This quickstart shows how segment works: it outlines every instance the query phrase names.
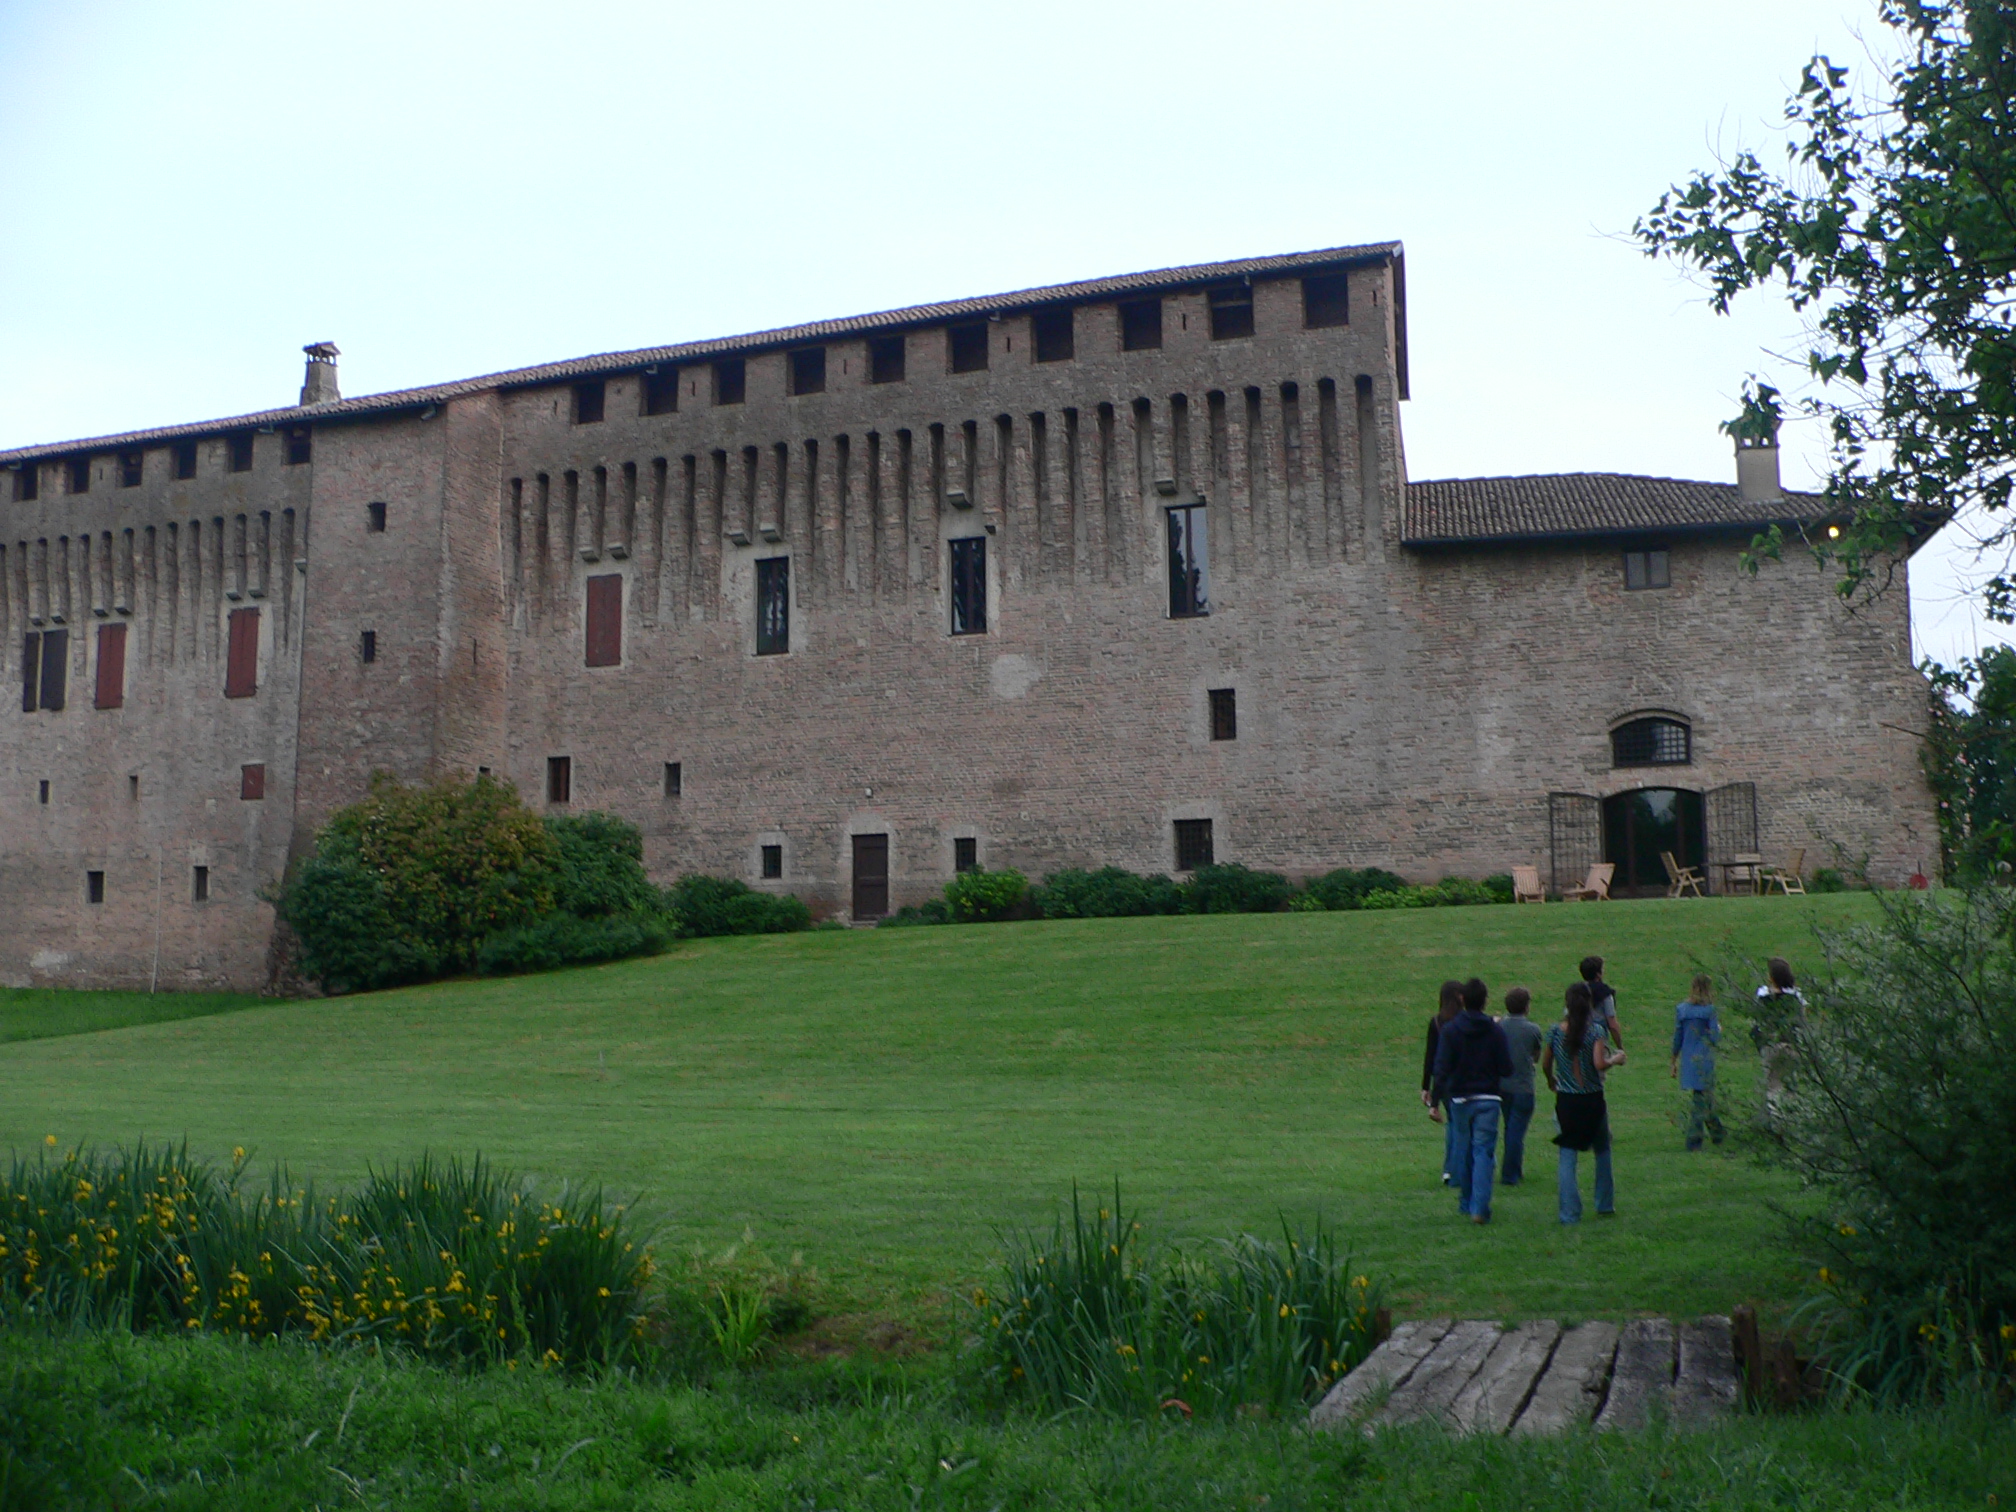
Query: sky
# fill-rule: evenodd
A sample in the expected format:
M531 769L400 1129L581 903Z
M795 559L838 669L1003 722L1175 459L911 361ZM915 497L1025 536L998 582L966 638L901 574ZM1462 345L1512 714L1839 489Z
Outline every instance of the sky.
M1865 72L1886 40L1869 0L1706 0L1638 4L1251 0L1244 5L1067 3L511 3L0 0L0 447L76 438L293 403L306 341L337 341L344 393L355 395L579 356L1170 265L1397 238L1407 247L1412 395L1401 416L1413 478L1592 470L1733 480L1726 420L1748 373L1774 374L1805 350L1797 316L1768 300L1719 318L1677 268L1645 258L1628 232L1666 186L1747 146L1781 162L1783 102L1816 50ZM1986 573L1954 526L1913 561L1916 651L1948 662L2007 637L1976 614L1967 588ZM1823 437L1803 419L1783 435L1785 483L1810 487L1825 471Z

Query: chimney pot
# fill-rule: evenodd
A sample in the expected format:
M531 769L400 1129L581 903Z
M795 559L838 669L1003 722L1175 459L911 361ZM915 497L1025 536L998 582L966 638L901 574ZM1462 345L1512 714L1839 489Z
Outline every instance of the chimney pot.
M336 367L339 348L332 342L316 342L303 347L307 360L304 383L300 393L299 405L306 406L332 402L340 399Z
M1735 444L1737 479L1740 498L1749 503L1777 503L1784 498L1780 475L1780 454L1775 436L1765 440L1749 440L1738 436Z

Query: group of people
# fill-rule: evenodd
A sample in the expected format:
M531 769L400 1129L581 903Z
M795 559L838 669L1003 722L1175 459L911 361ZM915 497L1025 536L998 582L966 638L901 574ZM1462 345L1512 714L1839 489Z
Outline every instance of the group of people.
M1477 1225L1490 1222L1494 1168L1503 1187L1524 1181L1525 1140L1537 1105L1536 1067L1555 1100L1559 1221L1577 1224L1584 1213L1577 1169L1582 1152L1594 1155L1594 1207L1599 1218L1616 1214L1611 1139L1603 1079L1627 1060L1614 990L1603 978L1604 960L1592 955L1580 961L1580 980L1566 988L1562 1020L1544 1030L1530 1019L1531 993L1520 987L1506 992L1502 1017L1488 1015L1489 990L1481 979L1443 982L1438 1010L1428 1027L1421 1095L1431 1117L1446 1125L1442 1182L1456 1190L1460 1211ZM1684 1140L1689 1151L1723 1142L1726 1132L1715 1103L1715 1055L1722 1033L1710 978L1696 974L1687 998L1676 1006L1669 1070L1689 1099ZM1802 1006L1789 964L1775 957L1769 964L1770 981L1759 992L1760 1006L1789 998ZM1501 1128L1504 1142L1502 1169L1496 1160ZM1767 1056L1767 1082L1778 1079Z

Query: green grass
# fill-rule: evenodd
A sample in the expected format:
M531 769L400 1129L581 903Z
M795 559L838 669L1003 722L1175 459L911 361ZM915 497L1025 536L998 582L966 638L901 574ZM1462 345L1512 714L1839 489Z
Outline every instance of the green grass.
M270 1004L270 1000L243 993L197 993L0 988L0 1043L65 1036L228 1013Z
M1665 1056L1672 1009L1696 964L1735 946L1812 961L1811 921L1868 917L1867 896L1074 921L729 939L686 944L667 956L539 977L453 983L15 1044L0 1051L0 1147L179 1136L221 1158L236 1144L326 1182L420 1150L483 1154L545 1182L600 1181L618 1198L639 1192L675 1242L728 1243L746 1228L779 1259L801 1249L836 1307L933 1314L950 1287L990 1274L1000 1227L1046 1222L1076 1181L1095 1193L1115 1180L1154 1232L1215 1236L1321 1214L1387 1284L1397 1312L1567 1317L1720 1310L1740 1301L1783 1302L1797 1289L1766 1202L1795 1197L1786 1181L1736 1154L1683 1154ZM1461 1223L1438 1181L1441 1136L1417 1101L1422 1038L1440 979L1479 973L1498 991L1524 983L1549 1012L1586 951L1608 956L1634 1061L1611 1077L1621 1218L1564 1230L1555 1221L1547 1129L1536 1128L1527 1187L1501 1195L1488 1230ZM1725 1102L1741 1109L1754 1086L1755 1060L1738 1023L1725 1066Z
M2016 1491L2016 1423L2003 1413L1955 1408L1891 1416L1829 1412L1789 1418L1741 1418L1676 1438L1659 1431L1554 1440L1445 1439L1425 1430L1390 1432L1369 1443L1262 1420L1223 1426L984 1415L960 1408L944 1374L809 1367L717 1381L713 1390L655 1388L616 1377L579 1384L529 1371L456 1375L423 1365L209 1339L62 1339L0 1331L0 1506L8 1509L147 1507L207 1512L350 1507L411 1509L789 1509L1140 1509L1145 1512L1351 1508L1355 1512L1671 1509L1676 1512L1826 1512L1878 1506L1904 1512L1993 1507Z

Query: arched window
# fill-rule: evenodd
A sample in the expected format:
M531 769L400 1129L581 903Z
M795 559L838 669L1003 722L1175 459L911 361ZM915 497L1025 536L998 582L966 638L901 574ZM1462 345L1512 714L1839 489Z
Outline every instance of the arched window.
M1630 720L1612 730L1613 767L1628 767L1686 765L1691 763L1691 729L1684 721L1665 717L1647 717Z

